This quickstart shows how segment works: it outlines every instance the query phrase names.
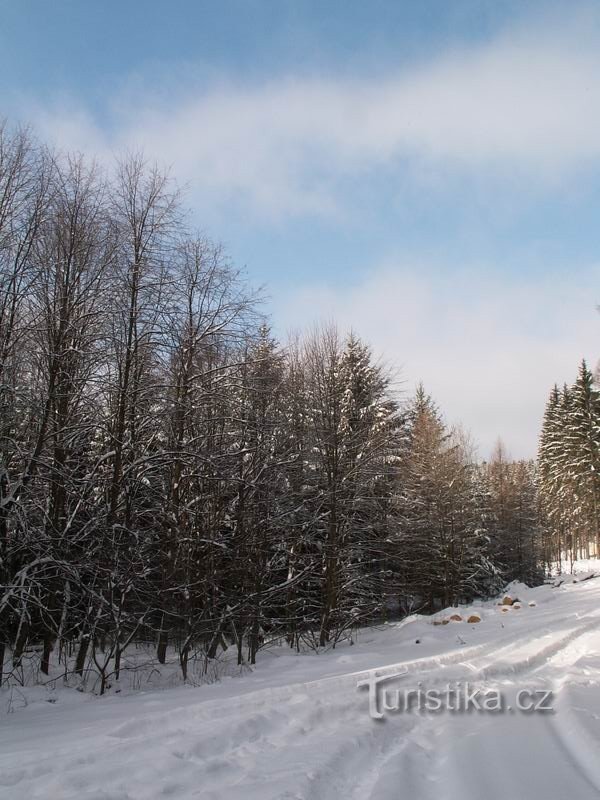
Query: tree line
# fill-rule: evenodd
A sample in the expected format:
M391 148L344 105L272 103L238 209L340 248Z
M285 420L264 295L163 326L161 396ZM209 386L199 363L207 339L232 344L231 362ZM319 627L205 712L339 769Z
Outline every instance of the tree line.
M80 156L56 154L27 132L4 125L0 129L0 681L22 677L24 658L36 647L42 673L48 674L52 658L78 681L92 665L104 689L109 679L118 680L129 648L148 642L159 664L176 657L186 680L191 659L207 663L234 644L240 662L254 663L260 647L278 640L294 648L331 646L362 625L418 610L430 611L496 591L507 579L537 580L545 559L534 463L508 461L501 446L488 464L478 464L467 436L449 426L422 386L411 399L401 398L392 376L355 333L342 334L331 324L278 343L271 333L260 299L218 244L188 229L181 197L167 174L138 154L127 154L109 171Z
M550 394L545 411L539 449L539 491L548 543L554 561L573 560L600 555L600 393L594 381L594 376L583 360L573 386L565 385L560 389L555 385Z

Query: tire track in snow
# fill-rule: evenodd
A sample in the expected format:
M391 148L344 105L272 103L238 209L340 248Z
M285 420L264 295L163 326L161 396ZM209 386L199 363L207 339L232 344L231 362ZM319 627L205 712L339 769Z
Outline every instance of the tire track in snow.
M445 757L437 755L437 767L432 766L436 761L436 748L423 744L437 739L439 743L453 741L447 730L453 727L456 717L449 716L442 719L436 716L418 715L419 725L414 727L420 734L421 743L414 740L402 741L394 748L381 748L379 756L356 786L355 792L351 795L358 800L374 800L393 796L392 791L395 782L405 791L408 798L413 795L421 800L441 797L439 783L432 777ZM486 662L478 666L472 662L457 662L470 670L466 677L464 672L434 676L434 680L428 683L428 688L465 679L484 683L497 682L503 678L519 676L536 671L567 650L578 640L597 630L600 623L600 613L580 618L587 621L552 642L545 644L534 652L519 657L519 649L512 644L489 650L486 656ZM543 717L560 746L588 783L590 790L598 793L594 797L600 796L600 770L597 765L597 757L584 748L573 748L572 741L562 733L562 729L551 717ZM518 656L513 661L497 659L508 651ZM549 633L536 638L541 642L553 635ZM528 648L533 643L529 639ZM520 637L522 643L526 637ZM582 757L577 761L578 754Z

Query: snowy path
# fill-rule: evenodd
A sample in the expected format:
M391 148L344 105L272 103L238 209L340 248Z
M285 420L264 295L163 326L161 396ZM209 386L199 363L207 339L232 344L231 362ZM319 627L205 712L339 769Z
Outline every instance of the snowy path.
M522 599L538 603L503 613L493 604L481 604L482 623L433 626L421 618L382 631L365 632L358 644L318 656L283 656L267 658L254 674L199 689L181 688L126 697L63 697L56 704L36 703L19 712L0 717L0 797L18 798L121 800L171 797L222 800L311 800L408 798L412 800L500 800L508 797L523 800L589 800L600 798L600 578L580 583L529 590ZM427 689L461 680L501 688L509 698L521 687L544 687L555 692L555 714L393 713L380 723L369 718L367 693L355 688L363 670L407 669L403 683L420 681Z

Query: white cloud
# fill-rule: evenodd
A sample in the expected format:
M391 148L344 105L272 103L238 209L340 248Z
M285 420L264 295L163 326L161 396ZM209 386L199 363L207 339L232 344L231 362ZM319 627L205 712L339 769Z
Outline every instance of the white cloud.
M149 156L172 165L177 178L190 186L191 198L199 211L215 207L228 211L234 201L244 213L274 217L301 214L332 215L344 210L343 180L382 170L382 191L391 191L398 162L407 165L433 192L448 170L469 170L476 176L517 179L509 198L516 203L527 186L571 188L583 170L600 166L600 45L596 25L546 28L531 21L528 29L502 35L484 45L457 50L380 77L281 77L254 86L222 84L201 91L180 89L171 97L141 90L139 82L112 101L101 125L82 104L62 102L26 110L42 133L64 147L94 152L104 159L125 148L144 148ZM280 320L305 325L307 318L336 316L344 326L354 326L390 361L402 365L408 389L422 378L453 422L461 420L474 431L484 456L500 434L515 456L532 456L546 395L553 382L572 381L582 355L595 362L600 317L595 313L599 269L578 269L577 282L566 275L552 275L539 282L480 271L472 274L452 270L452 278L418 264L387 264L355 288L306 287L276 311ZM489 203L497 205L496 195L488 191Z
M352 288L308 286L283 299L277 314L282 325L303 326L307 323L335 318L342 329L355 328L389 364L397 365L407 393L422 379L452 424L462 422L476 436L482 457L488 456L497 438L501 437L514 457L534 457L541 419L549 390L554 383L573 382L582 356L595 367L600 318L595 309L600 275L600 266L579 271L576 281L567 274L546 276L538 280L482 271L457 271L441 278L438 271L421 264L389 265L373 272L369 278Z
M548 180L600 157L600 49L597 42L581 37L581 31L546 33L532 26L531 33L506 35L486 45L451 53L391 75L362 79L278 79L255 87L223 86L203 91L177 92L176 99L132 90L112 103L109 125L102 128L84 110L65 107L38 109L37 120L42 131L65 146L107 153L127 147L143 147L149 155L174 165L177 176L194 186L194 193L212 203L238 201L261 214L334 213L343 201L335 187L339 178L395 163L398 158L411 157L413 163L457 165L464 168L505 170L508 165Z

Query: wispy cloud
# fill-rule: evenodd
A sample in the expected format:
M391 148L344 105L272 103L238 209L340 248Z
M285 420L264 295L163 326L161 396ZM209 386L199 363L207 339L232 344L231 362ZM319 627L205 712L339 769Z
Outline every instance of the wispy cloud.
M533 31L505 35L485 45L456 51L390 75L360 79L325 77L311 79L287 77L250 87L226 85L200 91L178 91L175 99L139 90L113 100L108 122L98 123L83 107L37 108L38 127L65 147L108 153L127 147L143 147L148 154L174 166L176 174L212 203L237 201L261 214L331 214L343 204L338 182L346 176L382 167L391 168L405 157L428 168L442 164L477 170L515 168L537 178L549 180L600 159L600 48L592 35L582 39L572 32Z
M580 358L587 357L592 368L596 364L600 317L596 312L600 267L583 268L575 282L568 273L548 275L545 280L530 278L504 278L499 272L464 270L443 273L427 264L389 264L373 271L370 277L351 288L323 285L307 286L290 294L278 308L278 318L292 327L335 318L342 329L356 328L390 364L401 365L399 377L408 393L422 379L452 423L462 421L472 430L481 446L481 455L486 458L498 437L502 437L514 457L534 457L545 401L553 383L573 382Z

